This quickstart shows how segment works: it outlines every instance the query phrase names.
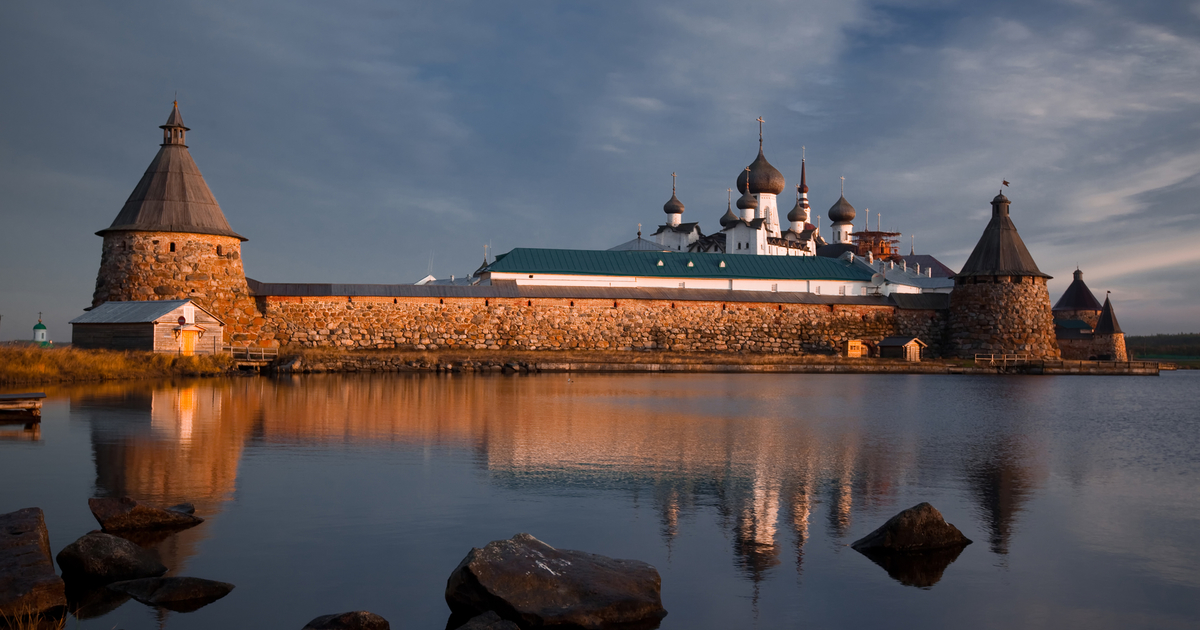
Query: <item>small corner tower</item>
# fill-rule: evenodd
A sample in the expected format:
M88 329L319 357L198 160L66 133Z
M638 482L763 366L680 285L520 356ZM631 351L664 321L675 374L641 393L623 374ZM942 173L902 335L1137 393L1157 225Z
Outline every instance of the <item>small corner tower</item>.
M1094 331L1094 341L1096 345L1096 358L1100 360L1127 361L1128 359L1124 334L1115 316L1110 297L1106 293L1106 298L1097 324Z
M1009 215L1009 201L1001 192L992 201L992 217L980 239L962 269L955 277L955 287L951 294L949 318L949 333L952 348L959 357L970 358L977 354L1023 354L1035 359L1058 359L1060 355L1046 283L1050 276L1040 271L1018 233Z
M254 302L249 293L240 254L240 245L246 238L233 231L185 145L187 128L184 124L176 101L166 123L162 125L163 141L158 152L110 226L96 233L103 238L101 262L92 303L93 307L108 301L191 299L225 321L226 344L248 345L258 332Z
M1073 281L1051 309L1055 320L1072 320L1086 322L1091 328L1095 328L1101 315L1102 307L1083 280L1083 272L1077 268L1073 274Z

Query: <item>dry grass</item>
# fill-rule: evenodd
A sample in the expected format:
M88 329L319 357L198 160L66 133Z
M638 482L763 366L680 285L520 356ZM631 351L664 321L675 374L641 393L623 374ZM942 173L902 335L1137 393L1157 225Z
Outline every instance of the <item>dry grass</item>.
M210 355L187 357L146 352L127 351L87 350L71 348L44 349L33 347L0 348L0 383L37 383L150 378L176 376L218 375L235 369L232 360L226 355Z
M66 615L59 610L59 614L28 611L19 613L14 617L0 617L0 629L15 630L63 630L67 624Z

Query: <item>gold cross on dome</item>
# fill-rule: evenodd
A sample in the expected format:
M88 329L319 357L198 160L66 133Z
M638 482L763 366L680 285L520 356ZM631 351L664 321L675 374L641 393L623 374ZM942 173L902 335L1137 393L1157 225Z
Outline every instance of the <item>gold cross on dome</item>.
M761 116L756 119L760 127L759 131L760 149L763 141L763 126L764 120Z

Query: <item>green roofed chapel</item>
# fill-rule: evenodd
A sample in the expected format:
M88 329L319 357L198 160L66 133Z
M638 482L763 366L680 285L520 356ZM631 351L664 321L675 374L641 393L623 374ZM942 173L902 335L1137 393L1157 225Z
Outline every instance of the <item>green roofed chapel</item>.
M158 152L110 226L95 233L104 238L100 266L92 302L93 307L112 301L166 300L191 300L227 323L225 343L245 346L256 334L256 308L248 290L240 253L241 243L248 239L233 231L185 145L187 131L176 102L163 129L163 140Z
M1057 359L1060 355L1046 282L1051 277L1040 271L1022 240L1009 214L1010 201L1001 192L992 201L992 217L980 239L962 269L954 278L955 287L950 296L949 333L952 350L960 357L970 358L978 354L1008 354L1025 355L1033 359Z

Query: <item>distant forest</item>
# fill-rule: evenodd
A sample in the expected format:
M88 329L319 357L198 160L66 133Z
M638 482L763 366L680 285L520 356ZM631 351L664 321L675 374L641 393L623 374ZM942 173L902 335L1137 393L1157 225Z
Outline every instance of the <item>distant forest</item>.
M1132 354L1137 356L1158 357L1200 357L1200 333L1186 333L1184 334L1162 334L1147 336L1126 336L1126 349Z

